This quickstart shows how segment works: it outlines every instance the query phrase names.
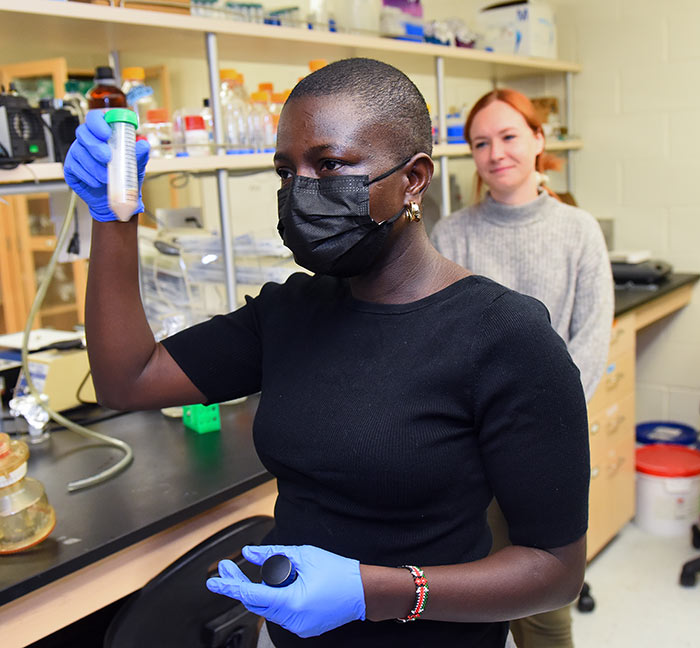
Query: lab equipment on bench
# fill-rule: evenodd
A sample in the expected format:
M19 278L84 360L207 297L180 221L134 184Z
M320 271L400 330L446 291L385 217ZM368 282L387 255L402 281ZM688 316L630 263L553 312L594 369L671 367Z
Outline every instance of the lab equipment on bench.
M63 350L54 349L30 354L29 361L29 369L32 380L39 391L46 395L47 401L51 408L59 412L77 407L82 404L96 402L96 397L90 371L86 348L79 349ZM29 394L26 378L21 370L14 392L15 399Z
M39 161L54 162L63 162L72 143L75 139L75 132L81 122L80 113L59 99L41 99L39 105L42 119L46 125L46 132L47 153L46 158Z
M196 227L163 228L157 232L145 227L139 229L139 244L141 292L147 318L156 338L160 339L226 310L225 275L222 242L218 232ZM235 237L233 242L236 280L239 285L258 287L269 281L283 283L292 274L300 270L293 260L291 251L285 247L275 231L260 230Z
M47 266L46 272L38 287L35 298L30 308L22 338L21 352L22 368L27 385L28 394L22 398L15 398L15 410L26 418L31 430L37 432L43 437L42 431L49 418L70 430L82 436L119 449L125 454L118 462L94 475L68 483L68 490L73 491L99 484L124 470L133 460L133 451L128 444L118 439L91 430L72 421L49 406L48 397L39 390L34 383L29 365L29 346L32 326L44 300L57 263L60 251L66 243L73 216L75 212L76 194L72 192L66 216L57 237L56 247Z
M49 503L43 486L39 481L26 476L29 453L28 446L22 441L11 440L7 434L0 433L0 554L14 553L31 547L43 541L53 530L56 522L55 511Z
M15 165L32 161L38 158L47 157L47 144L45 132L45 126L39 109L31 107L27 99L14 92L7 93L0 93L0 166Z
M611 262L612 273L614 281L617 286L634 285L640 285L653 286L663 281L673 270L672 265L664 261L658 260L648 260L637 263Z

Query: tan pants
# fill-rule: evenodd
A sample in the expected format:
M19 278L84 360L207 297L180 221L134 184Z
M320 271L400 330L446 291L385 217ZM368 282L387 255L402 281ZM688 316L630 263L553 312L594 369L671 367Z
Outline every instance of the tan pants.
M515 620L510 623L511 632L518 648L573 648L573 642L571 630L571 619L570 604L560 609L531 616L527 618ZM510 544L507 523L495 499L488 508L488 520L493 536L493 542L492 553Z

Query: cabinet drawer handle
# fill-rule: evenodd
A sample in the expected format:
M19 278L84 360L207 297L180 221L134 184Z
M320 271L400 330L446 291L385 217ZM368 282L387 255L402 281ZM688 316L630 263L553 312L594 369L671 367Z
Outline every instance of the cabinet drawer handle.
M594 479L599 476L600 471L598 466L594 466L591 470L591 479Z
M616 387L623 378L625 373L620 372L617 373L606 381L606 389L610 390Z
M625 422L626 418L624 415L620 415L614 422L609 425L607 430L608 434L614 434L621 426Z
M590 433L593 435L597 434L600 428L599 424L598 423L594 423L591 427Z
M617 461L609 467L609 477L614 477L625 462L625 457L618 457Z

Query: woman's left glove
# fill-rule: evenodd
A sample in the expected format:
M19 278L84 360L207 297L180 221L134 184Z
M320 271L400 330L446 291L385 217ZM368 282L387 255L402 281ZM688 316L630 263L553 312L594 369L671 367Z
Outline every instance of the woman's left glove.
M291 585L279 588L251 582L232 560L222 560L218 566L220 578L209 578L206 584L210 591L226 595L241 601L248 610L304 638L318 635L355 620L365 620L365 601L359 561L339 556L314 546L248 546L243 548L243 556L252 563L260 565L271 555L282 554L289 558L297 571L297 578Z

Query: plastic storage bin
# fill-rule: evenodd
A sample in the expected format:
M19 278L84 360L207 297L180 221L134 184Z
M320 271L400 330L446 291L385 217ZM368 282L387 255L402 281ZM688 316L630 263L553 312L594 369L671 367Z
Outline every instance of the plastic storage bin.
M697 448L698 444L698 432L692 427L688 425L671 421L649 421L641 423L636 426L636 440L638 445L663 444L671 444L680 445Z
M662 536L678 536L689 533L692 525L697 522L700 511L700 451L683 446L670 444L655 444L636 449L636 507L635 522L642 529L652 534Z

